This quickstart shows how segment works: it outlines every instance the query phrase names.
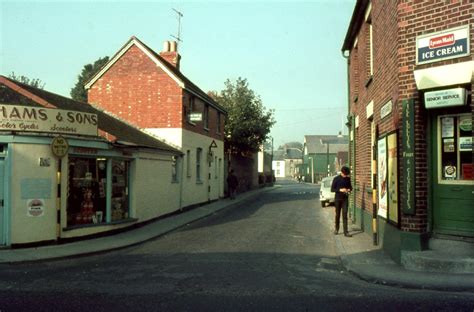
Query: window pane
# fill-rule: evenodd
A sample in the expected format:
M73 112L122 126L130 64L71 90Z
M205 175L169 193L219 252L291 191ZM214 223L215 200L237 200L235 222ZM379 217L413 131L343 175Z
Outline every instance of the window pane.
M441 141L439 143L441 167L442 172L441 176L443 180L473 180L472 147L472 120L470 114L465 114L461 115L456 115L440 117L439 122L441 137Z
M112 200L111 204L112 211L111 220L115 221L127 218L129 217L129 203L128 184L128 180L129 162L122 160L112 160Z
M67 226L83 224L100 223L105 220L106 204L106 171L107 163L106 159L85 158L69 157L68 187L67 210Z

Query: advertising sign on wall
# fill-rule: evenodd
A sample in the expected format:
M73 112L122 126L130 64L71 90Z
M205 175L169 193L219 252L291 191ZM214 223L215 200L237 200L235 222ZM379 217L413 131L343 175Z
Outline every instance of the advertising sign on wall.
M403 103L402 128L402 140L403 162L403 191L402 204L401 206L405 214L415 214L415 150L414 143L415 145L414 132L414 102L411 98L410 100L404 100Z
M37 132L57 133L83 135L97 136L98 132L98 115L85 112L63 110L38 107L11 105L0 105L0 131Z
M378 203L378 215L384 218L387 218L388 205L387 178L387 150L386 137L378 140L377 147L377 166L378 164L377 172L378 182L377 180Z
M449 59L461 57L470 55L469 25L463 26L446 30L425 35L419 36L416 39L416 62L418 65L428 63Z
M388 214L389 220L395 223L398 223L398 160L397 137L397 133L391 133L387 138L387 154L388 158L387 165L388 202Z

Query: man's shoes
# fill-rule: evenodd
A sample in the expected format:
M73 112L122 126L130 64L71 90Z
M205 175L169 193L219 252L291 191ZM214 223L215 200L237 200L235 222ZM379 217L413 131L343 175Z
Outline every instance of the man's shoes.
M335 236L336 235L338 234L338 230L336 230L333 232Z
M347 232L345 232L344 235L346 237L352 237L352 235Z

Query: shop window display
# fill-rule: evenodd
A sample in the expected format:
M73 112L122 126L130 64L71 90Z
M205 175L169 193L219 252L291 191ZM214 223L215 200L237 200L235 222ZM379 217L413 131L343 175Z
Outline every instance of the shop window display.
M104 223L106 220L117 221L129 218L129 162L122 160L112 160L112 175L110 179L112 190L110 201L110 216L107 216L107 198L106 194L107 186L107 159L103 158L89 158L69 157L69 173L67 211L67 226L72 226Z
M106 169L107 163L106 159L83 158L69 157L69 174L67 211L67 226L83 224L99 223L104 222L106 210Z
M129 162L122 160L113 160L112 163L112 211L111 220L115 221L128 218L129 216L129 191L128 180Z
M442 116L439 120L440 130L440 136L441 142L439 142L441 159L442 180L474 180L472 157L472 120L470 114L463 114L461 115Z

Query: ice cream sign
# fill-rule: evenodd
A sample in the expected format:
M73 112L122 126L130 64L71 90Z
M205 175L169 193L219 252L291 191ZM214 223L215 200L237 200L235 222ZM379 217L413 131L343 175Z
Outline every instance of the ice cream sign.
M447 59L456 58L470 55L469 25L450 29L443 31L420 36L416 38L417 49L416 50L416 61L418 65L421 64L435 62Z

